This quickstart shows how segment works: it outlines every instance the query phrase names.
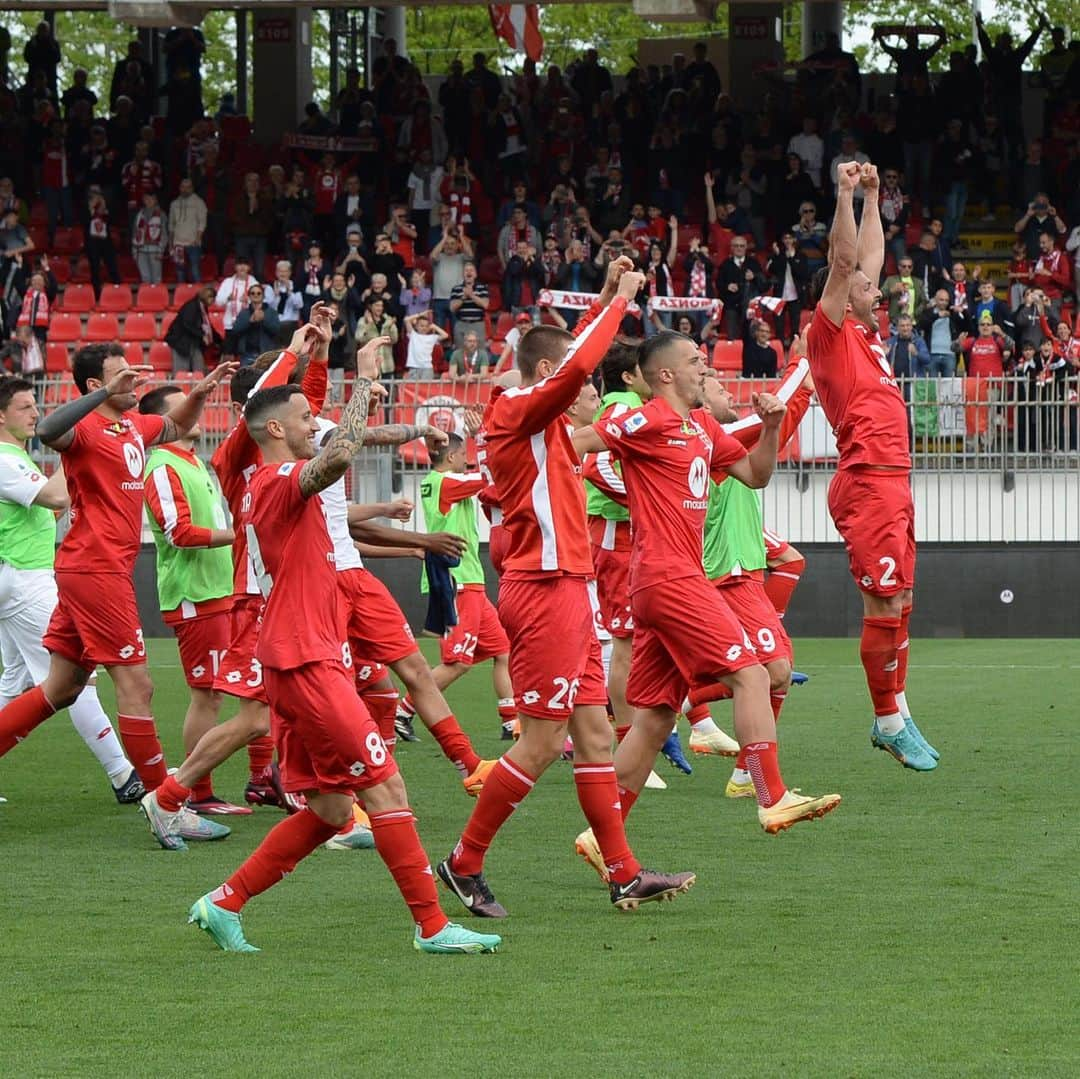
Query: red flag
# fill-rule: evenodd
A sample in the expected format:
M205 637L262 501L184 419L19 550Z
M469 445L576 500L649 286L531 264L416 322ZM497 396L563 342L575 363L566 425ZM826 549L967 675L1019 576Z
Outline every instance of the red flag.
M778 317L785 307L785 301L778 297L770 296L760 296L751 300L747 306L747 318L763 319L765 309Z
M543 51L543 40L539 25L539 12L537 4L489 4L489 13L495 35L504 39L514 51L524 51L528 57L534 61L539 61Z

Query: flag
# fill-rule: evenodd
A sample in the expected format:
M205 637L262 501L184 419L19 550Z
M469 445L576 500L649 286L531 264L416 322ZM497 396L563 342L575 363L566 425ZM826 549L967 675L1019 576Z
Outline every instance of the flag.
M529 59L537 61L541 58L543 50L543 40L539 25L539 13L537 4L489 4L489 12L493 29L497 37L503 38L515 51L524 51Z
M785 306L785 301L779 297L769 296L760 296L750 300L747 306L747 317L751 319L764 319L764 314L766 310L779 317Z

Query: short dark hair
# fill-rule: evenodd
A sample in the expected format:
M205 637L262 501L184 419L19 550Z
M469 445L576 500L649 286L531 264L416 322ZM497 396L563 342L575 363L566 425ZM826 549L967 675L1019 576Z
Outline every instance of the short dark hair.
M232 375L229 385L230 397L231 401L244 405L261 376L261 372L256 370L254 366L242 367Z
M600 369L604 394L624 391L626 385L622 377L624 373L630 373L638 366L640 342L631 338L617 337L602 360Z
M518 345L517 356L518 369L529 379L535 375L539 362L544 359L561 361L565 353L565 346L575 339L568 331L553 326L541 325L528 329L521 337Z
M138 409L139 413L145 415L165 415L169 410L167 399L174 394L184 392L180 386L175 384L168 384L153 388L139 400Z
M811 277L809 287L809 298L812 306L815 306L820 300L824 290L829 274L829 266L824 266L815 271Z
M76 352L72 362L72 372L74 381L83 396L88 393L88 380L92 378L101 381L103 377L103 368L105 360L108 356L123 355L123 347L117 342L88 344Z
M34 384L28 380L18 376L8 376L0 378L0 411L6 410L16 394L28 391L34 393Z
M454 431L448 434L448 441L446 445L434 448L428 452L433 465L443 464L449 455L459 449L464 445L464 439Z
M260 390L249 397L244 409L244 417L249 429L253 431L269 416L287 403L294 395L302 394L301 388L294 384L289 383Z
M665 330L644 341L638 352L639 363L644 377L648 382L656 357L664 352L679 341L689 341L697 347L691 338L684 334L671 330Z

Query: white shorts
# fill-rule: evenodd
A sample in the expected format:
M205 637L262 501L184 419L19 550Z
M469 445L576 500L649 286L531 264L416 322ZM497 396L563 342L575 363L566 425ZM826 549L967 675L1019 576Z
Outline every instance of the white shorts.
M19 570L7 564L0 564L0 660L4 669L0 679L0 707L27 689L44 681L49 671L51 657L41 642L57 602L57 590L52 570Z

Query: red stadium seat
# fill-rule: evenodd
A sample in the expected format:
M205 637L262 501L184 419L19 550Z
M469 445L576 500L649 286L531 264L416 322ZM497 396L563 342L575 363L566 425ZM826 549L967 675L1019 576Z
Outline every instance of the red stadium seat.
M135 301L136 308L141 311L159 313L169 308L169 294L166 285L141 284L138 290Z
M51 264L51 268L54 276L58 284L66 285L72 278L72 274L71 265L69 259L65 257L57 257Z
M68 312L58 311L52 315L49 326L49 337L52 342L60 342L73 343L79 341L82 337L82 323L79 315Z
M163 314L160 329L159 335L162 340L167 336L168 331L176 317L176 312L167 311Z
M90 314L87 323L84 335L85 340L91 342L108 342L116 340L120 337L120 326L116 315L108 311L98 311Z
M64 255L68 256L81 254L84 247L82 229L78 226L70 228L57 228L52 246L53 251L58 255Z
M71 367L69 351L66 344L55 341L48 341L46 347L45 368L48 373L65 373L70 371Z
M175 312L188 301L197 295L203 284L197 283L182 283L176 285L171 302L169 305L169 309Z
M171 350L164 342L157 341L150 343L149 354L149 361L156 372L171 372L173 364Z
M123 348L125 360L130 365L142 365L146 363L147 359L141 343L132 341L124 342Z
M495 325L494 332L495 337L504 340L514 325L514 316L507 312L501 312Z
M46 383L44 403L48 406L53 407L75 399L82 395L71 378L51 380Z
M70 284L62 292L58 306L61 310L79 313L91 312L95 305L95 299L92 287L86 284Z
M713 367L719 371L733 373L742 373L742 360L743 344L741 340L734 341L718 341L714 347L713 358Z
M155 317L151 312L136 311L128 314L124 324L123 333L124 338L131 341L148 342L156 339L158 335Z
M126 284L117 285L107 284L103 286L97 309L102 312L126 313L133 306L133 299L130 286Z
M502 265L498 257L494 255L483 257L478 267L478 276L480 281L489 285L501 282L503 271Z
M75 260L74 268L70 270L70 280L75 283L87 283L91 281L89 263L87 257L80 257ZM64 283L62 278L57 273L57 278L58 282ZM56 272L57 267L54 267L54 275ZM63 260L65 264L67 260Z

